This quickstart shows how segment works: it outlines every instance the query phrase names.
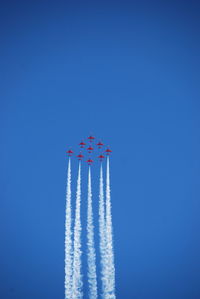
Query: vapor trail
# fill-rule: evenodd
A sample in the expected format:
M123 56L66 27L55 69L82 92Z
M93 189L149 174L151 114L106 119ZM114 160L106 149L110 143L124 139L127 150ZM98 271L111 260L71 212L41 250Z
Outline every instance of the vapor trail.
M78 176L77 182L76 201L75 215L74 232L74 244L73 248L74 252L73 257L73 268L72 287L72 299L81 299L83 295L82 292L82 285L81 264L81 221L80 216L81 196L81 163L79 163Z
M100 173L99 192L99 228L100 248L100 252L101 266L101 270L102 290L102 297L105 298L106 282L106 272L105 274L106 266L106 245L105 226L105 204L104 200L103 181L103 175L102 162L100 168Z
M89 293L89 298L92 299L96 299L97 297L97 287L96 266L96 258L94 242L94 229L93 220L92 201L92 197L91 176L91 170L89 165L88 178L88 197L87 218L87 237L88 257L88 273Z
M71 234L72 236L71 229L71 162L69 157L68 168L67 178L66 197L66 204L65 223L65 299L71 299L72 278L72 243Z
M106 181L106 291L105 298L108 299L112 299L116 298L115 293L115 271L114 258L113 245L112 224L111 204L110 189L110 176L109 161L109 157L107 157Z

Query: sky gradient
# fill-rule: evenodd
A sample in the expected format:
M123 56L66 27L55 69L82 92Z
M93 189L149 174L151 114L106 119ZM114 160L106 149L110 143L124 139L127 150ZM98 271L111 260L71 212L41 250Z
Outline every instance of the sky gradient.
M113 151L111 159L111 188L116 269L116 299L200 299L200 186L199 182L200 176L200 83L200 5L198 1L57 1L19 1L1 1L0 20L0 78L1 82L0 97L1 154L0 225L1 246L0 255L0 299L64 299L64 241L65 197L67 161L65 152L71 145L77 153L79 141L92 133L110 146ZM92 184L94 191L94 203L95 223L97 224L97 200L99 164L96 160L92 172ZM83 161L83 201L82 220L85 228L87 165ZM78 163L74 157L72 166L73 190L75 190ZM86 272L85 257L83 257L83 274ZM87 299L87 288L85 279L84 289Z

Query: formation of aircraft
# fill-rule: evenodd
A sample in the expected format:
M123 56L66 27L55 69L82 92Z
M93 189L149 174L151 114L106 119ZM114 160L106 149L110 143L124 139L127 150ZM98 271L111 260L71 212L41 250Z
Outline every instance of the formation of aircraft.
M87 138L89 142L89 145L87 149L87 150L89 154L93 153L94 149L94 147L90 144L94 141L95 137L91 135ZM111 154L112 152L112 150L108 147L103 151L107 156ZM103 148L104 146L104 144L100 141L95 145L97 146L99 150ZM83 149L84 149L87 144L82 140L79 144L80 148ZM81 151L77 156L78 160L81 161L84 157L84 156ZM71 148L67 151L66 152L69 157L71 157L74 153ZM103 154L100 154L98 157L100 162L102 162L105 157ZM87 161L88 165L92 165L92 164L94 161L89 157Z

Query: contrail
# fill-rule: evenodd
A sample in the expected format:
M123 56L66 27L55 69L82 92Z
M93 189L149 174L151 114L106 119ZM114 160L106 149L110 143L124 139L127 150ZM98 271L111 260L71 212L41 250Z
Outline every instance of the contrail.
M110 191L110 178L109 161L109 157L107 157L106 181L106 291L105 298L108 299L114 299L116 298L115 293L115 272L114 257L113 246L112 225L111 202Z
M93 220L92 201L92 197L91 176L91 170L89 165L88 178L88 197L87 218L87 237L88 257L88 273L89 293L89 298L92 299L96 299L97 297L97 287L96 266L96 258L94 242L94 229Z
M74 230L74 244L73 248L74 252L73 257L73 268L72 287L72 299L81 299L83 295L82 292L82 285L81 264L81 222L80 215L81 195L81 162L79 163L78 176L77 182L76 201L75 219Z
M106 282L106 272L105 274L106 266L106 245L105 226L105 204L104 200L103 181L103 175L102 162L101 164L100 169L100 173L99 192L99 229L100 249L101 266L101 270L102 290L102 297L105 298Z
M65 224L65 299L71 299L72 283L72 243L71 234L72 236L71 227L71 162L69 157L68 168L67 179L66 198L66 205Z

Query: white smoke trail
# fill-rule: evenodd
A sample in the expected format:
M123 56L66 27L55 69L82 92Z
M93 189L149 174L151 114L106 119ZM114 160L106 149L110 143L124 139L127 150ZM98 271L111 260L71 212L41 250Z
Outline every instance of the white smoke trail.
M101 266L101 270L102 290L102 297L105 298L106 284L106 245L105 226L105 204L104 200L103 181L103 175L102 162L101 164L100 169L100 173L99 192L99 230L100 246L100 250Z
M74 249L73 258L73 268L72 287L72 299L81 299L83 295L82 292L82 285L81 264L81 222L80 215L81 195L81 163L79 163L78 176L77 182L76 203L75 217L74 232L74 244L73 251Z
M71 299L72 278L72 243L71 234L72 236L71 227L71 162L69 157L68 168L67 180L66 197L66 205L65 224L65 299Z
M107 161L106 180L106 285L105 298L108 299L114 299L116 298L115 293L115 272L114 257L113 246L112 225L111 202L110 191L110 178L109 161L109 157L107 157Z
M91 170L89 165L88 180L88 198L87 217L87 236L88 256L88 273L89 293L89 298L92 299L96 299L97 297L97 286L96 267L96 258L94 242L94 229L93 220L92 201L92 196L91 177Z

